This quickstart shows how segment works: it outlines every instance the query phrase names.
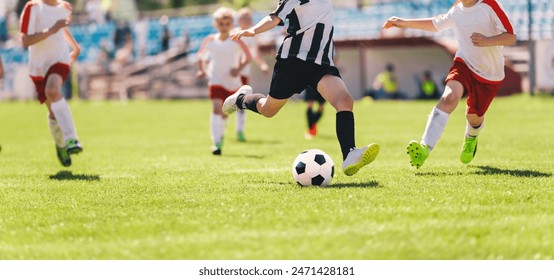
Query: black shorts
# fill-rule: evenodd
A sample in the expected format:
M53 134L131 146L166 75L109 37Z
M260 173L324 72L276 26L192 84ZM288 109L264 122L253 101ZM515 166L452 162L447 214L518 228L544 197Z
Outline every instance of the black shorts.
M306 89L304 100L307 101L314 101L320 103L325 103L326 101L318 91L310 86L309 85Z
M276 99L287 99L295 94L299 94L309 86L316 89L319 82L325 75L331 75L341 77L338 69L333 66L329 66L319 65L312 62L308 62L295 58L282 59L278 58L275 66L270 89L269 96Z

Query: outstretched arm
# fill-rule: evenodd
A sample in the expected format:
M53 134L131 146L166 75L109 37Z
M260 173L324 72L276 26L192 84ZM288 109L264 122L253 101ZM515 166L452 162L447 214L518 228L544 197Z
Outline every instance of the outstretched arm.
M515 34L507 33L505 32L494 36L488 37L482 34L478 33L474 33L471 35L471 39L474 46L479 47L502 46L509 46L515 44L517 40L517 36Z
M281 23L281 19L275 15L269 15L264 18L258 23L254 26L248 29L240 31L237 33L231 34L232 39L235 40L239 40L242 36L249 37L253 37L258 34L268 31L275 27Z
M71 63L75 62L77 59L81 51L80 45L78 43L68 28L65 28L64 31L64 36L67 42L71 45L72 49L71 55Z
M426 31L434 32L438 31L434 25L431 18L419 19L404 19L396 17L392 17L387 20L383 26L384 29L388 29L393 27L418 29Z
M209 36L204 39L204 40L200 48L197 53L198 59L199 57L198 62L197 66L198 66L197 78L202 79L204 79L206 76L204 64L204 58L206 46L209 42L213 40L213 36Z

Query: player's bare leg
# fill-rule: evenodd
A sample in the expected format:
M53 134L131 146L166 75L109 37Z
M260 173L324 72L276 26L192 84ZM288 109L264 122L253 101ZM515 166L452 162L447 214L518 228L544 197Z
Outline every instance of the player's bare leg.
M212 155L222 155L223 139L227 121L227 115L224 114L222 110L223 100L219 99L212 99L213 110L211 117L211 128L213 145L212 150Z
M336 121L336 131L343 155L343 171L347 176L351 176L357 173L361 168L370 163L376 158L379 152L379 145L374 143L359 149L356 148L355 141L355 131L353 109L353 100L348 91L344 82L341 78L331 75L327 75L322 78L318 84L317 91L337 110Z
M407 153L410 157L410 164L417 168L421 167L440 138L448 121L450 113L454 111L463 95L464 91L463 85L459 82L455 80L449 80L445 88L445 91L435 107L434 107L429 116L425 131L420 142L414 140L409 143L407 147Z
M62 165L67 166L71 165L70 154L76 154L82 152L82 147L77 139L76 131L71 113L66 101L61 94L61 88L63 84L63 78L55 73L48 76L45 87L46 103L48 107L50 116L49 124L50 124L52 134L56 142L59 142L59 133L61 133L62 141L56 144L58 158L62 164ZM54 131L58 129L58 127L60 132ZM61 147L57 147L62 143L63 143Z

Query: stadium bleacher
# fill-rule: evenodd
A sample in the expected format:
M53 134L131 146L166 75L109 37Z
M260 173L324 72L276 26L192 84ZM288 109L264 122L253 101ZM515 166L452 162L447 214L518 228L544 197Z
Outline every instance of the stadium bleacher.
M452 5L452 1L414 0L390 0L388 1L375 1L373 5L368 6L361 10L355 9L336 9L336 40L353 39L373 39L379 36L383 22L391 16L407 17L431 17L446 12ZM83 48L79 61L84 62L92 62L97 56L103 41L111 42L116 28L114 22L102 25L77 25L71 26L71 30ZM214 31L211 17L208 15L187 17L171 18L168 26L172 35L178 37L187 29L190 39L190 47L193 52L198 49L204 37ZM531 0L532 21L531 26L531 35L533 39L554 39L554 1L548 0ZM501 0L515 27L518 35L518 39L524 41L529 39L528 0ZM160 39L163 27L157 19L149 20L146 53L151 56L159 53L161 48ZM22 47L13 49L0 49L0 54L3 58L5 63L25 63L27 58L26 52ZM450 37L454 34L450 32L432 34L427 32L407 29L406 36L415 37L425 36ZM255 18L260 19L265 14L257 14Z

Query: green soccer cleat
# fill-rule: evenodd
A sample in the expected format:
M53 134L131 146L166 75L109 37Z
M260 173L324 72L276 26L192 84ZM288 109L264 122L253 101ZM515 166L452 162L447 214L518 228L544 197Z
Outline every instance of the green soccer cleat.
M237 134L237 138L238 142L246 142L246 138L244 132L240 131L238 131Z
M417 141L413 140L408 144L407 149L407 153L410 157L410 164L415 167L419 169L423 164L428 157L430 151L427 145L422 144Z
M78 140L74 139L68 139L66 143L66 147L65 148L69 154L78 154L82 152L83 151L83 147L81 145Z
M462 148L460 156L460 159L463 164L467 164L471 162L475 156L477 149L478 139L477 135L476 137L467 137L466 135Z
M66 148L61 148L56 146L56 150L57 156L62 166L67 167L71 166L72 163L70 155Z
M347 176L351 176L357 173L364 166L369 164L374 161L378 154L379 154L380 148L378 144L373 143L363 148L359 149L352 149L348 154L346 158L343 163L343 171Z

